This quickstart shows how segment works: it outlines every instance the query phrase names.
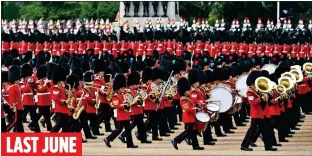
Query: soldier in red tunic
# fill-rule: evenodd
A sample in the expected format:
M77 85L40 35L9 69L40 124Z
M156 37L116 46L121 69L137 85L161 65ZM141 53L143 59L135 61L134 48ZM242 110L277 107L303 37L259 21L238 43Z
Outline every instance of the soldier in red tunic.
M29 111L31 118L32 121L28 126L31 130L36 132L40 132L40 130L36 117L37 119L36 109L38 108L35 106L34 99L34 92L33 94L34 88L34 80L32 79L33 69L31 65L29 64L24 64L21 69L21 79L20 83L19 83L22 95L22 103L24 107L24 119Z
M9 73L8 79L11 85L9 86L8 90L9 100L8 102L11 108L12 108L15 110L14 121L7 126L7 132L8 132L15 126L16 133L17 132L24 132L23 123L23 110L24 110L22 102L22 96L19 85L20 77L20 69L19 67L14 65L10 68Z
M51 132L58 132L62 127L62 132L68 132L70 131L69 122L70 118L69 115L72 109L71 103L72 101L72 92L73 86L69 86L68 83L66 86L68 86L68 90L66 90L65 85L66 75L65 69L61 66L60 67L59 65L54 68L52 76L53 86L51 91L52 93L52 102L55 103L55 108L54 110L56 118L56 123L51 130Z
M261 76L261 72L257 71L254 71L249 74L246 82L249 87L247 94L248 103L250 104L250 110L251 124L241 145L241 150L252 151L252 148L248 148L251 140L254 133L256 133L257 128L259 128L261 134L262 134L265 147L265 150L274 151L278 150L277 149L272 147L272 142L270 137L267 132L268 130L266 125L264 121L264 112L262 104L268 102L266 101L267 99L262 96L259 96L256 90L255 85L255 80L259 77Z
M134 105L131 106L131 110L130 115L132 119L132 124L131 122L130 127L131 131L136 125L138 130L137 137L141 142L142 143L151 143L151 141L147 140L146 130L145 130L143 118L144 117L143 110L143 100L145 100L144 97L141 97L138 91L140 91L138 89L140 81L140 74L137 72L131 72L128 76L127 82L128 90L127 92L133 96L135 98L137 98L137 100ZM125 139L126 135L126 132L123 132L122 135L120 135L119 139L123 141L122 142L126 143Z
M185 125L185 130L172 140L173 147L176 149L178 149L177 143L178 144L179 144L185 139L188 137L191 138L193 150L204 150L204 147L200 147L198 142L196 130L195 132L194 127L196 119L195 117L197 108L195 102L194 104L190 98L189 92L191 88L189 83L187 79L185 78L180 78L178 82L178 91L181 96L182 94L180 101L181 101L180 104L182 108L183 112L183 121Z
M42 115L45 119L45 123L47 124L47 131L50 131L52 128L52 126L50 118L50 115L51 99L52 101L51 96L48 84L47 77L47 67L46 65L42 65L38 68L37 72L37 76L38 80L36 81L35 88L36 93L35 97L35 101L39 109L39 113L37 116L37 123L39 119Z
M121 134L122 130L125 129L126 140L127 144L127 148L138 148L138 146L133 144L132 135L131 136L130 117L130 113L129 111L131 108L130 104L125 93L126 93L125 86L126 88L126 78L124 74L118 74L114 79L113 85L113 89L115 93L112 98L111 103L111 104L116 110L114 113L116 117L116 119L118 123L116 129L108 136L104 139L104 143L110 148L111 147L110 142L114 141L115 138L120 134Z

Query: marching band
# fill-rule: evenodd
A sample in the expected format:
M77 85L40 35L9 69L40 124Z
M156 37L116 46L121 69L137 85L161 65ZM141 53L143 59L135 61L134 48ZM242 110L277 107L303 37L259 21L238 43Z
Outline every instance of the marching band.
M136 131L135 138L146 144L162 140L172 134L183 121L185 130L171 141L174 148L178 150L178 144L185 140L195 150L205 150L201 145L215 145L217 139L213 138L212 133L213 128L217 137L225 137L234 132L235 126L246 126L246 122L250 122L250 126L241 145L241 150L251 151L256 145L258 138L264 140L265 150L276 151L281 142L288 142L287 137L291 137L299 127L306 115L312 113L311 100L307 100L311 94L312 70L311 58L312 54L312 47L308 45L273 45L262 43L257 45L244 43L203 43L199 41L185 46L169 41L139 42L138 46L132 42L96 42L93 47L89 41L85 46L80 46L81 42L73 50L73 42L65 49L65 42L57 43L45 42L41 47L39 42L34 45L23 41L20 48L14 42L8 43L2 42L2 112L1 132L24 132L23 122L26 122L29 112L31 121L28 125L31 131L41 132L40 124L51 132L79 132L83 130L86 139L95 139L104 134L99 131L103 122L107 135L103 141L107 147L112 147L111 143L117 138L129 148L139 148L133 142L132 131ZM203 137L203 143L198 142L198 137ZM274 128L278 133L278 138L275 137ZM150 142L148 133L152 133Z

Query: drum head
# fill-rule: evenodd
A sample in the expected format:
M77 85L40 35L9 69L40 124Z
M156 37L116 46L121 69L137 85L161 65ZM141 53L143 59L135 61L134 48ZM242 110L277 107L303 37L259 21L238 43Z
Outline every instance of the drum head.
M235 85L235 88L240 91L237 93L242 97L246 97L247 92L248 88L247 84L246 83L248 75L246 74L247 75L243 75L237 78Z
M208 122L210 120L210 116L209 118L208 114L202 112L198 112L197 114L196 112L196 119L202 122Z
M214 103L210 103L207 105L207 109L210 111L214 112L218 112L220 110L220 106Z
M211 100L214 101L220 101L220 108L219 112L224 113L222 112L226 112L229 109L231 108L233 101L233 97L230 91L227 89L223 87L217 87L213 89L212 89L210 93L211 95Z

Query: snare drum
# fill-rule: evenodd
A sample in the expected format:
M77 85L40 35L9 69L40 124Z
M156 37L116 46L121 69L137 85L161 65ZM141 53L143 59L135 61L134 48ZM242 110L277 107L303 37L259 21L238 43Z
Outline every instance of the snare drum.
M215 103L210 103L208 104L207 105L207 110L208 110L207 112L210 117L210 121L208 122L216 122L218 120L219 114L220 113L218 113L220 109L220 105L219 105Z
M210 118L207 113L199 112L195 114L197 115L196 116L195 129L196 130L199 132L203 132L206 128L208 121L209 123Z

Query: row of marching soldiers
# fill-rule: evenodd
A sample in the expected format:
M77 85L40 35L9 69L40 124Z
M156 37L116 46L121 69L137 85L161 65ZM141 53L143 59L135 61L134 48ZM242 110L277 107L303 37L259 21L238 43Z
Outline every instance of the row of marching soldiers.
M261 58L257 56L248 58L246 53L241 56L235 55L221 55L214 60L208 56L199 55L195 57L186 50L180 58L164 53L159 57L146 58L145 61L136 61L134 56L124 56L119 58L107 57L98 57L82 55L69 56L65 55L55 62L50 62L47 53L41 52L36 56L36 61L31 60L32 56L21 57L14 55L5 56L4 61L6 69L2 71L2 102L5 114L2 110L2 132L8 131L24 132L23 123L28 112L32 118L28 126L32 131L41 132L39 122L51 132L76 132L83 130L86 139L94 139L104 134L99 131L100 126L104 121L106 132L113 132L104 139L105 144L110 147L113 140L117 137L130 148L139 147L133 144L131 133L133 128L137 126L136 138L143 143L150 143L147 132L152 132L152 141L161 141L163 137L167 137L176 130L181 121L185 124L185 131L172 140L173 147L178 149L178 144L184 140L196 150L202 150L198 143L197 136L203 136L204 145L214 145L217 139L213 138L211 130L213 126L217 137L225 137L227 133L235 133L232 129L237 129L232 122L233 117L236 126L245 126L244 122L251 120L251 126L242 144L241 150L250 150L249 145L256 146L255 142L260 134L264 141L266 150L277 150L272 146L280 146L274 137L274 125L278 130L279 142L287 142L286 137L291 137L293 130L297 130L304 116L300 112L300 106L307 115L311 110L306 99L312 93L308 83L310 80L306 77L296 85L297 89L293 89L296 96L289 95L287 100L270 103L264 98L258 98L259 90L252 91L255 79L260 75L268 77L274 81L284 72L289 71L294 62L302 66L307 60L302 59L293 61L284 54ZM214 120L201 126L196 119L196 113L205 109L205 101L211 98L209 93L215 86L226 85L235 91L235 81L239 76L250 73L246 82L250 87L241 105L241 109L219 113ZM264 71L258 71L255 77L255 70L260 70L263 65L268 63L279 64L274 73L270 75ZM111 129L110 120L114 121L115 129ZM263 107L258 105L265 102L269 103ZM8 123L6 126L5 113L7 114ZM52 127L51 116L55 123Z

